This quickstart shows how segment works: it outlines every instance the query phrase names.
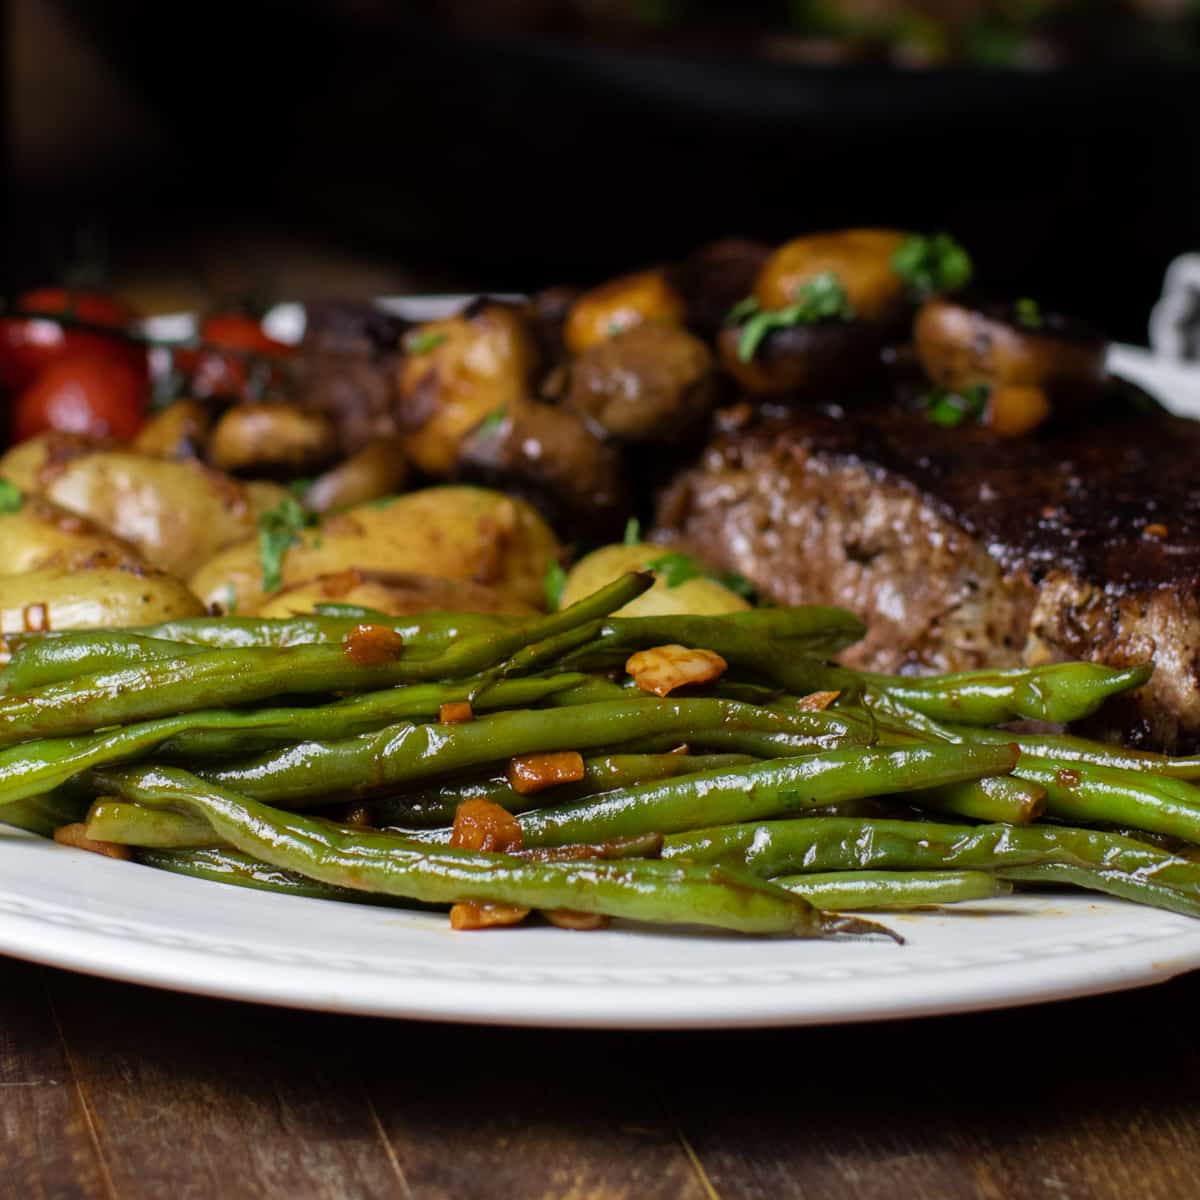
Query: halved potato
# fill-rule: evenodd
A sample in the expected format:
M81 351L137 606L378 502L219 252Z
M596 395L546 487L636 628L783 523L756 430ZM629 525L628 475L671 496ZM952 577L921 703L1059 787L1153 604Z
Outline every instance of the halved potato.
M103 560L114 566L145 566L144 562L129 544L100 529L84 517L62 508L39 496L24 495L19 511L0 514L0 575L16 575L47 568L72 569Z
M294 543L281 554L280 571L284 588L355 568L362 572L416 573L483 584L510 599L532 606L541 605L544 572L561 550L553 531L528 503L487 489L463 486L441 486L360 505L323 517L315 527L297 531ZM191 578L192 589L207 604L236 608L239 614L255 613L271 599L264 591L259 539L254 536L218 554Z
M106 565L68 569L53 568L0 577L0 630L3 634L107 626L130 626L204 614L203 606L179 579L151 568Z
M679 614L710 615L742 611L750 607L746 600L714 579L703 577L690 578L671 586L663 573L655 572L658 576L654 586L618 611L620 616L650 616ZM586 597L629 572L639 570L674 553L669 547L645 543L629 545L621 544L603 547L582 558L568 573L560 604L564 607Z
M530 605L508 594L478 583L412 573L366 572L352 569L333 575L324 575L308 582L289 586L271 595L258 611L258 615L266 617L285 617L314 612L316 605L334 603L360 606L399 616L435 611L490 613L528 615L535 611Z
M7 470L15 450L0 463L0 471L26 490L37 492L68 510L87 517L97 525L132 545L150 564L185 578L221 549L254 534L259 513L280 503L287 494L283 488L268 483L243 484L198 462L161 459L122 450L99 450L57 463L44 459L40 467L33 465L33 458L18 462L18 479Z

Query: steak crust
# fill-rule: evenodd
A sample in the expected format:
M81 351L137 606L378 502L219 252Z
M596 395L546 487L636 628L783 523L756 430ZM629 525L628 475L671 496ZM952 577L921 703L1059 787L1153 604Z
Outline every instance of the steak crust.
M894 403L767 410L726 424L696 466L675 480L660 502L656 534L752 581L765 596L784 604L841 604L867 621L869 635L842 657L849 665L892 672L950 671L1085 658L1114 665L1152 661L1157 669L1149 686L1107 708L1090 732L1157 749L1183 752L1200 744L1200 424L1120 405L1109 419L1017 439L1001 439L976 426L945 429Z

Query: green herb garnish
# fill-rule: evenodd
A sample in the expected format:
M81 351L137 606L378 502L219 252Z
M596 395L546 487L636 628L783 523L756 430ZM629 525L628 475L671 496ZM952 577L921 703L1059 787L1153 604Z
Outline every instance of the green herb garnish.
M936 389L924 397L923 403L930 422L948 428L957 428L969 419L979 420L984 414L990 394L990 387L978 383L955 392L944 389Z
M1038 302L1031 298L1025 297L1017 300L1014 305L1017 321L1021 326L1033 330L1038 330L1044 327L1044 319Z
M314 482L312 478L299 478L289 482L288 486L288 490L293 497L302 503L305 495Z
M625 526L623 538L623 544L627 546L640 544L641 540L641 527L639 519L635 517L630 517Z
M476 433L482 436L489 436L504 424L507 418L508 414L506 405L501 405L482 419L476 428Z
M418 355L428 353L445 342L449 336L445 332L435 331L418 331L408 335L405 341L405 349L410 354Z
M954 238L944 232L930 235L911 235L897 248L892 259L892 268L914 293L920 296L955 290L966 285L972 277L973 267L970 255Z
M258 540L259 558L263 576L262 591L266 593L277 591L282 585L282 564L284 555L288 548L300 541L299 535L302 530L317 524L318 516L304 508L294 497L288 496L275 508L262 513L258 519Z
M759 345L768 334L779 329L811 324L830 319L852 320L856 315L840 280L834 272L823 272L797 287L795 304L779 310L761 310L755 302L754 308L744 307L745 301L734 307L731 314L740 310L751 313L744 321L738 341L737 352L740 362L750 362Z
M12 482L6 479L0 479L0 513L14 513L20 511L23 501L22 492Z
M750 295L745 297L734 305L727 314L725 320L725 324L738 324L758 311L760 306L756 296Z
M642 564L642 569L653 571L663 579L669 590L693 579L700 578L711 580L749 601L753 601L756 594L754 586L743 576L735 572L721 572L713 570L690 555L679 552L671 552Z
M559 561L552 561L548 567L543 579L543 591L547 606L550 611L556 611L560 608L567 578L567 572Z

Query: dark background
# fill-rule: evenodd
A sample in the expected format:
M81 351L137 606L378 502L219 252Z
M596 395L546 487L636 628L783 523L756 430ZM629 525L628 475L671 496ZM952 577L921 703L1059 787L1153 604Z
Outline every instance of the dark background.
M1171 257L1200 245L1200 76L1182 53L1163 60L1114 53L1114 42L1032 67L981 68L956 59L915 71L858 51L831 65L812 65L813 53L767 54L751 34L764 6L744 3L741 23L712 20L698 32L657 28L647 37L613 26L522 16L521 5L215 0L197 9L147 0L7 0L6 291L50 280L82 262L101 265L149 308L204 301L216 291L306 296L412 287L523 288L566 279L585 281L679 254L708 239L737 232L776 241L809 229L867 223L950 230L967 243L991 284L1077 311L1127 339L1143 341L1146 315Z

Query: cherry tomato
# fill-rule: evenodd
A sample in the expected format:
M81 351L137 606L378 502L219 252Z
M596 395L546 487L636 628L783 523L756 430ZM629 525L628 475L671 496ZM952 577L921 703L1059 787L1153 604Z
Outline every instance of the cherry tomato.
M13 436L18 442L50 429L99 437L110 437L125 440L132 438L143 422L148 400L148 385L145 373L128 363L104 354L97 355L80 352L67 356L45 368L34 382L18 396L13 413Z
M218 313L205 318L200 327L199 336L204 345L195 351L176 352L176 364L191 375L190 393L199 398L218 396L248 399L252 378L262 391L280 382L276 363L293 352L293 348L270 337L253 317L234 313ZM232 354L221 354L222 350L237 351Z
M145 371L145 351L135 344L94 331L68 328L52 320L18 317L0 318L0 383L15 392L22 391L31 384L46 367L69 354L83 353L117 359ZM137 318L132 309L110 296L94 292L78 292L60 288L45 288L26 293L18 298L18 306L23 310L70 315L93 324L118 329L128 325Z

